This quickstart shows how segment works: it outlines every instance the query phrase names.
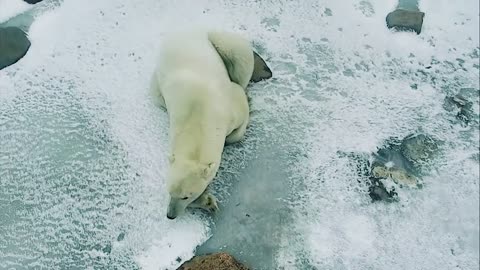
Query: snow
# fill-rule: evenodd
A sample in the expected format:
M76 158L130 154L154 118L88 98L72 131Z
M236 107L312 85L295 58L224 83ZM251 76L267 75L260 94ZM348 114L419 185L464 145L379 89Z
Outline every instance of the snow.
M30 9L31 7L32 6L22 0L0 0L0 23L2 23L13 17L26 11Z
M120 269L174 269L197 252L227 251L254 269L446 269L477 269L479 265L479 126L462 127L442 106L445 96L458 93L461 87L479 89L479 2L473 1L421 0L418 8L426 13L422 34L392 32L385 27L385 16L396 7L396 1L364 0L347 3L336 1L230 1L219 3L208 1L89 1L64 0L57 8L53 5L36 17L28 32L33 45L22 60L0 72L0 268L94 269L109 267ZM274 79L249 86L248 94L251 99L251 124L244 142L226 148L219 174L212 189L220 200L221 213L213 218L195 210L173 221L166 219L168 196L165 189L168 143L168 122L166 114L151 103L147 90L159 42L166 33L192 27L241 31L251 39L274 73ZM367 156L382 146L391 137L402 138L418 132L429 134L444 143L420 189L398 188L399 203L371 203L363 175L359 175L351 158L340 153L354 153ZM0 22L22 12L20 1L0 0ZM478 121L479 106L477 93L473 109Z

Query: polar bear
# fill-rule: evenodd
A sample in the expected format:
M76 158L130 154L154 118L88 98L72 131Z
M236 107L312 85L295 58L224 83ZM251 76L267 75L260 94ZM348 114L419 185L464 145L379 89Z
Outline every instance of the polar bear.
M245 89L252 76L254 65L254 54L249 42L239 35L225 32L197 32L173 33L164 39L155 71L151 83L151 92L157 105L166 109L170 122L169 133L170 147L169 170L167 178L167 186L170 198L167 214L168 219L174 219L188 207L198 207L213 211L218 209L215 197L206 190L218 171L224 145L240 141L244 136L249 120L249 107Z

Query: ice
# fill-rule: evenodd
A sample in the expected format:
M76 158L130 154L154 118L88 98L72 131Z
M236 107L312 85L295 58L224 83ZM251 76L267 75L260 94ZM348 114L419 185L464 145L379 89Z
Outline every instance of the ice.
M67 0L63 2L45 1L42 12L36 13L28 34L33 43L27 55L16 64L0 71L0 269L110 269L173 269L195 254L224 250L255 269L475 269L479 266L479 131L478 127L479 51L479 5L477 1L421 0L418 8L426 13L422 34L392 32L385 27L385 16L397 6L396 1L264 1L228 2L196 1L81 1ZM212 189L220 201L221 211L214 219L199 211L191 211L173 221L165 219L168 196L165 189L168 143L167 115L150 102L147 90L158 46L164 33L193 27L239 30L253 40L257 50L272 68L274 78L249 86L251 124L244 142L226 148L220 170ZM346 152L367 156L384 146L389 137L403 138L413 133L425 133L444 143L420 189L396 188L400 200L395 203L371 203L365 177L357 172L355 161ZM464 127L443 106L445 96L459 93L461 88L473 88L474 123Z

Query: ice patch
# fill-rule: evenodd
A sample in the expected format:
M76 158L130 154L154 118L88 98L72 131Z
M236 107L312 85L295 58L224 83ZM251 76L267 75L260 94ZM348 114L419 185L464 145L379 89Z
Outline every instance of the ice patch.
M199 243L205 239L206 233L201 227L197 227L192 230L191 224L187 224L192 220L183 218L184 220L175 222L175 230L168 234L168 239L155 239L153 242L151 247L136 257L136 259L141 267L146 270L154 270L159 269L159 266L171 268L178 267L179 263L187 260L193 256L193 250L186 251L184 247L189 246L193 243ZM177 252L180 250L182 251L181 253Z

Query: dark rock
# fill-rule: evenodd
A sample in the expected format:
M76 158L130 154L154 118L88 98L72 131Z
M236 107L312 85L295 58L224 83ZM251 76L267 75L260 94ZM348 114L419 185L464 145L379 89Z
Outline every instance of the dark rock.
M456 109L460 109L465 106L469 103L464 97L458 94L459 95L451 96L447 96L445 99L444 106L443 106L445 110L449 111L453 111Z
M26 35L22 30L16 27L6 27L4 28L0 28L0 70L6 67L15 63L25 55L30 47L31 44Z
M29 4L35 4L40 2L44 0L23 0Z
M254 53L254 68L252 76L250 81L254 82L258 82L262 80L271 78L272 76L272 72L263 59L255 52Z
M388 191L380 180L372 178L372 184L369 188L369 195L373 201L378 201L393 202L398 200L398 194L396 193L394 187L392 190Z
M444 109L450 112L456 112L456 118L461 121L463 125L468 125L470 122L475 121L475 115L473 109L473 104L474 104L471 100L478 100L479 91L473 88L462 88L457 95L451 96L446 96L443 106Z
M181 265L177 270L238 270L248 270L248 268L237 261L236 261L234 257L226 253L222 252L220 253L216 253L207 255L197 256L186 262Z
M392 28L403 31L414 31L420 35L423 23L423 19L425 15L425 13L418 11L414 11L402 9L398 9L389 13L386 18L387 27Z
M471 106L467 108L465 107L464 106L456 116L456 118L462 122L462 126L466 127L467 126L469 125L471 121L471 117L470 116L472 112L471 107Z

